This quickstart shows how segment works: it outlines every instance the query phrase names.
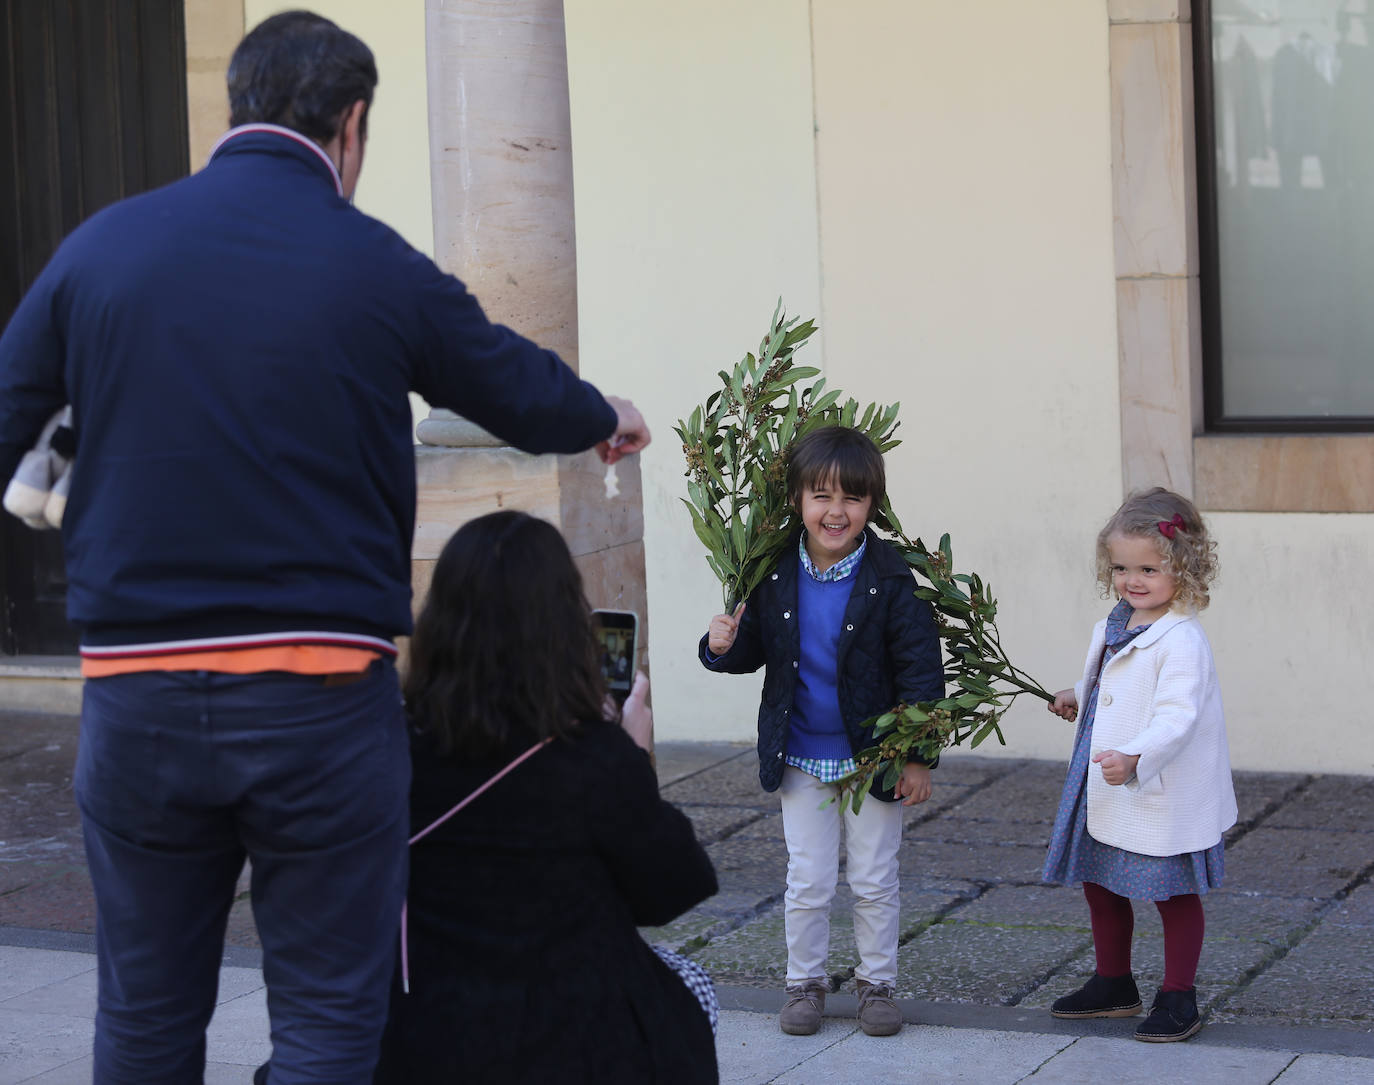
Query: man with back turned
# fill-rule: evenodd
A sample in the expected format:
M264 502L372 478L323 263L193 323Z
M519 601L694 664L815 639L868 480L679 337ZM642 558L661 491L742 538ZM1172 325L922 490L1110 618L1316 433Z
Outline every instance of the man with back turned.
M647 444L649 432L631 403L605 398L549 352L489 320L461 284L353 205L377 70L368 47L333 24L303 11L266 20L239 44L228 71L232 126L199 174L100 211L69 236L21 303L0 341L0 477L7 478L53 412L70 402L78 446L64 525L69 615L81 632L85 695L75 784L98 911L99 991L95 1083L196 1083L204 1077L205 1029L213 1010L226 918L247 856L272 1024L271 1085L369 1082L382 1024L406 876L408 758L392 638L408 633L415 484L408 391L456 411L530 453L597 449L608 463Z

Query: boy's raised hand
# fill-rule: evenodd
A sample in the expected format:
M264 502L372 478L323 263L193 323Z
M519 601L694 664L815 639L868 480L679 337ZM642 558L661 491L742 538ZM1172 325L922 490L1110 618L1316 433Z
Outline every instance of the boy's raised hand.
M732 615L720 614L712 618L708 630L708 649L713 656L719 657L725 655L733 645L737 635L739 622L747 604L741 601Z
M1077 715L1078 705L1074 688L1069 688L1058 692L1051 703L1047 706L1049 711L1070 722L1074 722Z

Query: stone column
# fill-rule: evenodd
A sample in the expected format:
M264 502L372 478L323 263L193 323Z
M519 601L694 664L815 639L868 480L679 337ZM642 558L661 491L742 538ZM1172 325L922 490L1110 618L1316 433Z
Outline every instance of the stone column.
M463 280L490 316L555 351L576 369L578 360L574 211L567 67L562 0L426 0L431 166L436 262ZM609 472L594 455L532 457L507 447L448 411L435 411L417 427L419 500L413 567L418 607L443 541L466 520L500 508L521 508L559 525L580 567L592 606L635 610L641 618L640 666L648 665L642 518L638 457L629 457Z
M1160 484L1186 495L1193 494L1193 435L1201 429L1201 358L1190 0L1108 0L1116 276L1124 491Z
M226 92L226 72L231 55L245 33L245 15L241 0L186 0L184 7L186 51L189 158L190 172L196 172L204 166L211 148L228 127L229 110Z

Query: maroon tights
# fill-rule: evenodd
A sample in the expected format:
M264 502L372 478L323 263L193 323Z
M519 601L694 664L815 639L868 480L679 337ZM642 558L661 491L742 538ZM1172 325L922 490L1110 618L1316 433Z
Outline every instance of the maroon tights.
M1185 894L1155 902L1163 923L1165 956L1164 991L1183 991L1193 988L1204 935L1204 912L1198 894ZM1105 977L1117 977L1131 973L1131 942L1134 926L1134 913L1130 899L1116 894L1098 884L1084 881L1083 889L1090 911L1096 959L1096 972Z

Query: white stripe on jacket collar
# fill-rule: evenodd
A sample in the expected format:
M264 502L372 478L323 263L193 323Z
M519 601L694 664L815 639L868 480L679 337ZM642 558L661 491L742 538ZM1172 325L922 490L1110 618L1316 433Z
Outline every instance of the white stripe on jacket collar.
M233 128L223 134L211 149L207 162L212 161L220 149L230 140L242 134L259 133L272 133L291 139L314 152L327 165L339 196L343 197L344 193L340 175L335 164L318 144L296 131L283 126L267 123L250 123Z

